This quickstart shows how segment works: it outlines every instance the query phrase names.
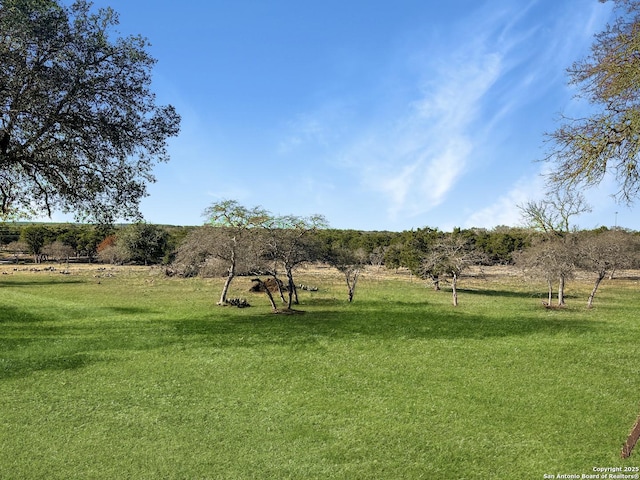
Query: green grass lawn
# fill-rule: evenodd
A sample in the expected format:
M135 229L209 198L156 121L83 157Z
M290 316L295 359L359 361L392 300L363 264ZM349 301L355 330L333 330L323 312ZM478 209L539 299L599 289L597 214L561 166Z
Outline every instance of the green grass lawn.
M301 315L272 315L265 296L248 294L249 279L238 279L230 295L248 297L252 308L216 307L221 282L198 279L165 279L160 274L119 270L114 277L94 278L93 271L73 275L21 272L0 276L0 478L5 479L288 479L457 479L543 479L545 474L593 474L593 467L638 466L640 450L623 462L618 453L640 410L640 287L637 280L614 280L604 284L591 311L584 308L590 285L570 283L567 309L547 311L539 303L546 289L516 280L462 280L459 308L450 307L450 291L435 292L407 279L362 279L353 304L346 303L346 288L335 278L305 277L300 281L321 287L318 292L301 292Z

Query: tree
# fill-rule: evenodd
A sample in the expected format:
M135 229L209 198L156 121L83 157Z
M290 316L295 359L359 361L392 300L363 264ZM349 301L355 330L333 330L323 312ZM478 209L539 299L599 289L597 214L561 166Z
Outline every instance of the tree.
M121 252L122 258L132 262L146 265L160 263L165 255L168 244L168 234L162 227L155 225L142 222L139 222L125 227L117 233L115 245Z
M79 254L87 256L90 262L94 261L95 256L99 253L98 249L102 242L114 234L114 230L112 226L106 225L95 225L89 226L85 225L78 238L77 250ZM115 237L113 243L115 243Z
M599 184L607 173L613 173L619 186L617 198L630 203L640 194L640 169L638 164L640 148L640 58L640 2L636 0L613 0L616 19L596 36L589 55L568 69L570 83L579 87L581 97L585 98L594 108L594 113L585 118L563 118L561 125L547 136L551 146L547 160L555 165L549 179L551 184L563 187L573 187L577 185L593 186Z
M111 30L118 24L118 15L110 7L92 14L88 0L77 0L69 8L57 0L4 0L0 5L0 192L0 215L5 218L45 213L51 215L52 211L74 212L78 219L92 219L109 224L116 218L139 218L139 200L146 195L146 183L155 180L150 172L155 161L168 161L167 139L178 134L180 118L172 106L158 106L150 89L152 67L156 61L147 53L148 41L138 36L110 39Z
M484 259L484 255L474 247L468 239L459 234L451 234L442 237L433 247L429 253L422 259L422 277L437 278L445 275L451 277L452 289L452 302L453 306L458 306L457 282L462 272L470 266L480 262Z
M207 219L207 224L215 230L206 230L211 234L210 238L215 236L215 242L205 242L202 249L196 249L197 255L204 258L214 257L226 263L227 269L227 277L220 296L219 305L227 305L227 294L232 281L236 275L239 262L244 258L250 258L249 251L252 245L248 238L250 230L263 225L270 217L269 213L261 207L246 208L234 200L224 200L213 204L205 210L204 215Z
M39 264L42 260L42 250L46 243L47 244L50 239L49 231L45 226L34 224L33 225L29 225L23 228L21 232L20 239L28 246L30 253L34 255L34 262Z
M558 306L564 306L564 292L567 279L571 278L575 269L576 257L575 253L576 248L572 241L576 238L569 234L567 237L549 236L539 238L529 247L515 256L516 264L525 271L530 271L545 278L548 288L548 300L546 304L549 308L552 304L553 292L553 281L560 278L558 290Z
M365 266L368 262L369 258L362 249L353 250L343 246L332 247L326 257L326 261L344 275L348 291L348 300L350 304L353 300L358 280Z
M98 260L103 263L118 264L124 263L127 259L117 244L117 237L114 235L110 235L105 238L97 245L95 250Z
M299 303L293 275L293 269L306 262L312 261L319 256L319 243L312 234L319 229L324 228L329 224L322 215L314 215L307 217L302 217L291 215L272 218L264 224L268 231L266 250L266 258L271 260L273 264L280 263L284 269L288 280L287 286L288 300L287 308L291 309L293 303ZM272 275L275 277L275 265Z
M69 262L69 258L74 255L75 251L71 246L65 244L58 240L54 241L56 242L46 244L42 250L43 254L47 256L49 260L56 259L60 264L64 261Z
M571 223L571 217L578 216L583 213L591 212L592 208L586 201L583 194L578 191L568 189L566 190L553 190L547 193L543 200L535 201L529 201L518 206L521 212L522 218L529 227L551 235L560 236L571 231L576 229Z
M576 259L575 255L576 251L572 242L576 239L570 234L577 229L570 222L572 217L591 211L591 207L586 201L582 193L571 189L550 191L546 198L537 202L529 201L523 205L519 205L523 218L529 226L545 233L547 242L539 251L546 261L556 263L542 268L536 267L547 275L551 272L556 272L559 278L558 297L558 306L565 305L564 294L567 280L571 277L575 268Z
M597 291L600 284L607 274L618 268L627 268L632 265L635 252L635 243L631 236L621 231L615 230L611 230L597 233L583 233L578 244L578 250L579 266L596 274L594 285L587 302L587 308L591 308Z
M433 245L440 241L444 235L441 231L426 226L425 228L402 232L391 244L385 253L384 262L387 268L395 268L402 267L406 268L414 275L422 277L424 273L422 266L425 255L432 249ZM435 290L439 290L439 285L437 277L433 277Z
M14 263L18 263L19 257L29 251L29 247L26 242L17 240L16 240L7 244L5 248L9 252L14 256Z

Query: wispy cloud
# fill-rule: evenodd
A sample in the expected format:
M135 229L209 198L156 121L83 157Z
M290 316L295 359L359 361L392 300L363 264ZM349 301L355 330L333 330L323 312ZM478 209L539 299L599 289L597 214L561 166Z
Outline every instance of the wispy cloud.
M392 75L382 67L378 74L385 78L378 104L334 98L314 111L301 114L291 122L277 145L278 155L294 157L302 152L336 172L342 171L375 201L375 216L385 210L389 220L409 219L424 215L457 196L466 196L459 186L462 180L472 174L489 178L499 173L486 171L515 158L501 149L501 142L509 143L516 129L527 129L529 124L522 114L562 80L565 64L557 66L573 53L572 43L583 40L584 33L602 18L602 13L582 12L583 20L592 26L572 23L564 7L557 7L568 17L544 25L529 21L546 5L533 0L522 6L504 2L501 9L488 4L479 8L479 16L467 17L442 36L417 36L411 46L402 51L404 59L395 58L386 68L403 70ZM468 217L467 224L476 226L519 223L519 211L515 205L523 202L536 191L531 181L515 180L505 194L492 188L493 198L483 199L489 204ZM536 158L537 152L526 154L512 145L510 154L517 149L518 158ZM337 176L331 195L339 191Z
M540 175L532 177L528 176L519 179L509 191L499 197L491 204L469 215L463 225L468 228L475 227L491 228L500 225L505 225L514 226L522 224L521 212L519 206L524 204L530 200L539 200L544 194L544 178Z
M388 200L388 213L392 218L401 215L415 216L426 212L442 203L461 176L466 172L476 144L477 130L474 126L479 117L485 97L502 72L502 56L496 52L488 52L474 48L463 54L454 53L436 65L430 65L423 75L430 79L422 82L419 96L409 101L403 113L398 116L390 129L388 124L380 124L366 134L366 140L351 146L343 155L346 164L359 170L364 187L382 193Z

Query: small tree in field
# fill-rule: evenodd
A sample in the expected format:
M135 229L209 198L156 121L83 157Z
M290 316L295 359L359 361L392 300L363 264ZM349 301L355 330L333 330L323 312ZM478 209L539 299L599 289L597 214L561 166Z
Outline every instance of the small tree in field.
M299 303L293 275L293 270L301 264L315 260L319 253L319 244L313 237L312 233L320 228L324 228L328 225L326 219L320 215L315 215L308 217L301 217L290 215L270 219L265 225L268 231L267 243L265 247L265 257L272 262L281 264L287 277L288 301L287 309L291 309L293 303Z
M442 276L446 276L450 277L452 286L452 302L453 306L458 306L458 300L457 285L461 274L469 267L482 261L484 257L482 253L475 249L469 240L460 235L454 234L445 236L434 245L432 249L422 260L422 273L423 277L438 278Z
M49 260L53 259L61 263L64 261L69 262L70 257L74 255L75 252L72 246L66 245L60 241L56 241L45 246L42 251L48 258Z
M547 243L539 249L531 250L541 254L545 261L555 263L554 265L538 266L534 270L544 271L546 276L552 272L556 273L559 281L558 292L558 306L562 306L566 303L564 294L567 280L571 277L575 268L575 238L571 235L577 228L571 225L571 218L591 211L591 207L586 201L581 192L572 190L555 190L548 193L546 198L537 202L529 201L523 205L519 205L523 219L528 226L544 233ZM537 263L530 259L525 260L530 264Z
M348 290L348 302L352 303L357 284L360 275L370 259L363 250L352 250L345 247L332 247L327 256L327 262L334 267L344 275Z
M621 268L627 268L632 266L635 253L635 246L637 243L632 236L620 231L613 230L597 233L582 233L578 246L578 262L581 267L596 274L594 285L587 302L587 309L592 307L594 298L602 280L616 269Z
M234 200L226 200L215 203L205 210L204 215L207 219L206 224L214 229L205 231L216 240L208 241L203 244L197 255L206 258L213 257L225 263L227 267L227 278L224 284L218 305L226 305L228 289L237 273L237 267L242 258L250 256L251 244L250 238L251 230L261 226L269 219L269 213L261 207L246 208Z
M558 301L558 306L564 306L564 292L565 280L571 277L575 269L575 245L570 246L569 239L556 237L543 237L526 249L514 256L516 264L524 271L532 272L537 276L541 276L547 284L548 288L548 300L545 305L549 307L552 305L553 293L553 282L558 278L563 279L559 282Z
M28 245L31 254L33 254L35 263L40 263L42 260L43 251L42 250L49 239L49 233L46 227L39 225L30 225L23 228L21 232L20 239Z

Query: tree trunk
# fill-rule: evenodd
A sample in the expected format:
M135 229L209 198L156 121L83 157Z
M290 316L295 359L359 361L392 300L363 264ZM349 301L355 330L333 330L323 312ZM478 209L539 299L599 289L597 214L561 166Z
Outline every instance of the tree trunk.
M434 276L433 278L432 276L432 280L434 288L435 291L439 291L441 290L440 285L439 278L438 276Z
M588 299L587 308L592 308L592 303L599 285L604 278L605 274L606 273L602 272L598 276L595 282L594 286Z
M288 301L287 308L290 310L294 301L294 294L295 296L295 303L298 304L297 290L296 290L292 273L291 269L286 269L286 273L288 280Z
M353 299L356 287L359 274L359 270L354 270L351 275L347 272L345 272L345 275L348 288L348 300L350 304Z
M234 236L233 241L233 246L230 253L230 265L228 271L228 276L225 282L218 305L226 305L227 301L227 295L229 287L236 273L236 239Z
M235 276L235 269L229 269L229 274L224 284L220 299L218 303L218 305L225 305L227 301L227 295L229 288L230 285L232 281Z
M558 306L564 306L565 304L564 297L565 281L565 277L564 275L560 275L558 294Z
M227 294L231 283L236 273L236 269L235 250L231 256L231 264L228 271L228 276L225 282L218 305L225 305L227 301Z
M286 301L282 287L282 283L277 276L277 275L274 270L272 274L272 278L273 278L276 284L278 291L279 296L282 302L286 304Z
M551 307L552 297L552 283L550 279L548 279L548 299L547 306L550 307Z
M273 311L275 314L278 310L273 297L270 291L265 283L259 278L256 278L251 281L256 282L257 282L260 287L264 290L270 302Z
M456 307L458 306L457 284L457 274L455 273L453 274L452 283L452 288L453 306Z
M298 295L297 288L295 284L294 282L293 284L293 277L292 280L292 284L293 292L294 302L297 306L299 304L299 300Z
M640 417L638 417L622 449L621 454L621 458L624 459L628 458L631 454L631 453L637 442L640 438Z

